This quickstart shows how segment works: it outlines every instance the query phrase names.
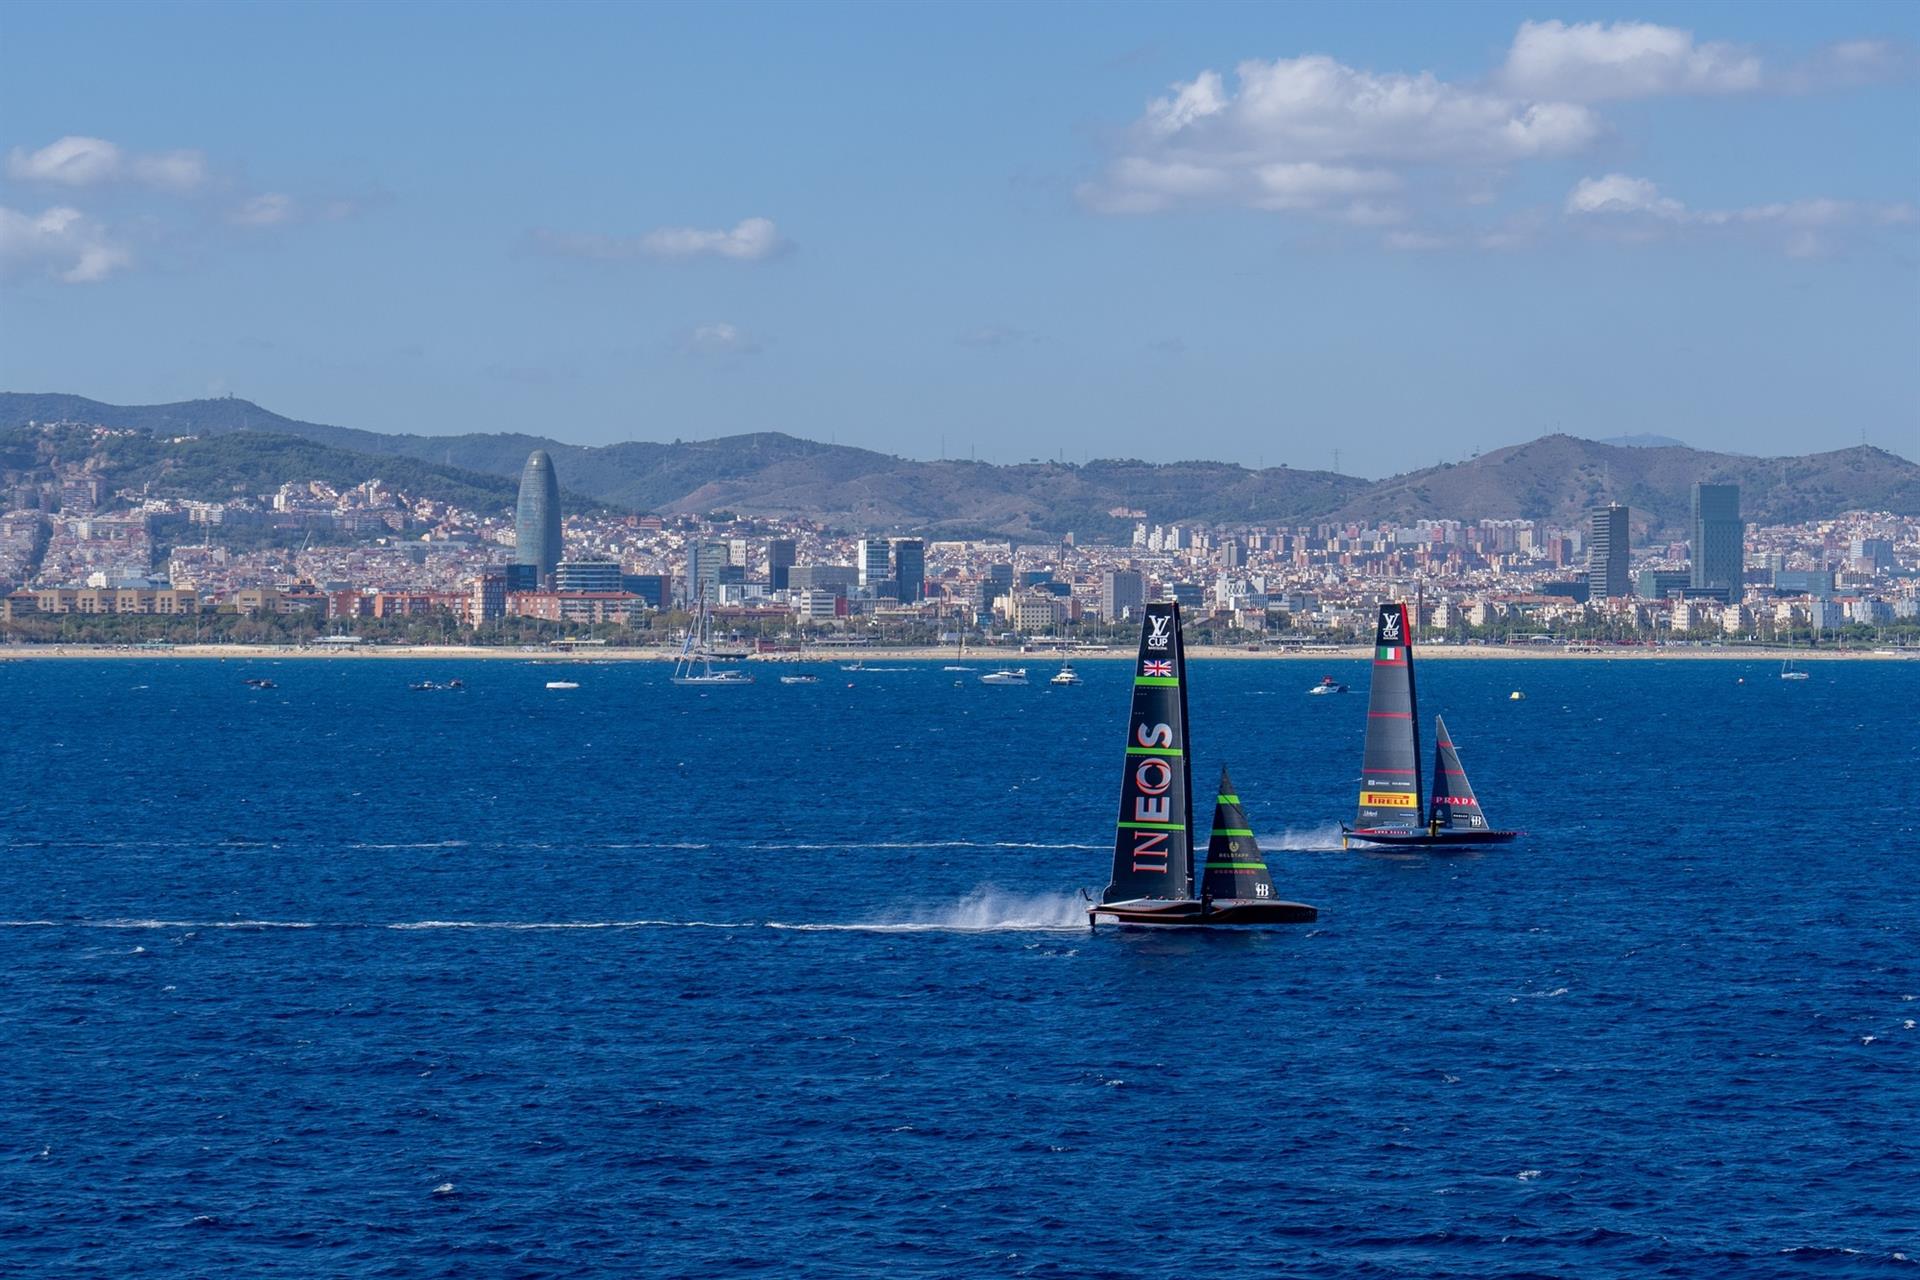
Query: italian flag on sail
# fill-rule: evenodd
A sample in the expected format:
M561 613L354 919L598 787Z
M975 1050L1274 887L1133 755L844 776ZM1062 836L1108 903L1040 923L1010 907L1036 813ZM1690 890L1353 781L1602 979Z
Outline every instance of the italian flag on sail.
M1402 648L1395 646L1378 646L1376 652L1376 661L1397 662L1403 660L1404 652Z

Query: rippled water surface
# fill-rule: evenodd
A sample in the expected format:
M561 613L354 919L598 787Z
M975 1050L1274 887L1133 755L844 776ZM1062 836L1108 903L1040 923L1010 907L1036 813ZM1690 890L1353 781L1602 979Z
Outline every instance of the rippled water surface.
M0 662L0 962L8 979L0 1013L0 1258L12 1274L1059 1276L1913 1275L1920 1252L1920 664L1823 662L1800 684L1745 662L1425 662L1421 709L1444 713L1492 818L1529 836L1486 855L1390 856L1338 851L1355 784L1365 697L1304 697L1324 670L1365 688L1359 663L1198 662L1193 669L1197 791L1229 762L1282 893L1320 906L1319 924L1242 936L1088 934L1077 890L1105 883L1128 667L1083 663L1083 688L986 687L930 664L715 691L673 687L657 665L578 667L579 691L546 691L553 666L344 660ZM464 692L409 692L408 681L458 675Z

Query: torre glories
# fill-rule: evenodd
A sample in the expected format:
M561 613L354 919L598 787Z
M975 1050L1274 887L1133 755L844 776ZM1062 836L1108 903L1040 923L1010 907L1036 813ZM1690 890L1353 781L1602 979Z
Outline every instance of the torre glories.
M535 449L529 456L522 473L516 510L516 532L515 577L523 583L518 589L550 590L562 550L560 495L556 472L548 452Z

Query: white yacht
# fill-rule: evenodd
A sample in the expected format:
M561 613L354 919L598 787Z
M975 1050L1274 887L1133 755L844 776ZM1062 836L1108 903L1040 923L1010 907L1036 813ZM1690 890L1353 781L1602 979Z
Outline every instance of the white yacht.
M1029 683L1026 668L1003 668L980 676L980 682L989 685L1025 685Z

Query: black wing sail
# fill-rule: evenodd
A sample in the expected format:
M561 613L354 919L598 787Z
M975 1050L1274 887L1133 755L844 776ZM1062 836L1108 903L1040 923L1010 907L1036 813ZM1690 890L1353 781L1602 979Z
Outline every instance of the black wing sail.
M1271 900L1274 896L1271 878L1227 771L1223 765L1202 881L1202 899L1208 901L1239 900Z
M1118 902L1142 898L1189 899L1192 895L1192 838L1184 654L1177 603L1147 604L1135 670L1112 877L1101 901Z
M1485 830L1489 827L1442 719L1436 715L1436 754L1431 796L1432 822L1440 829Z
M1408 615L1404 603L1381 604L1377 622L1360 793L1355 830L1419 827L1422 817L1417 710Z

